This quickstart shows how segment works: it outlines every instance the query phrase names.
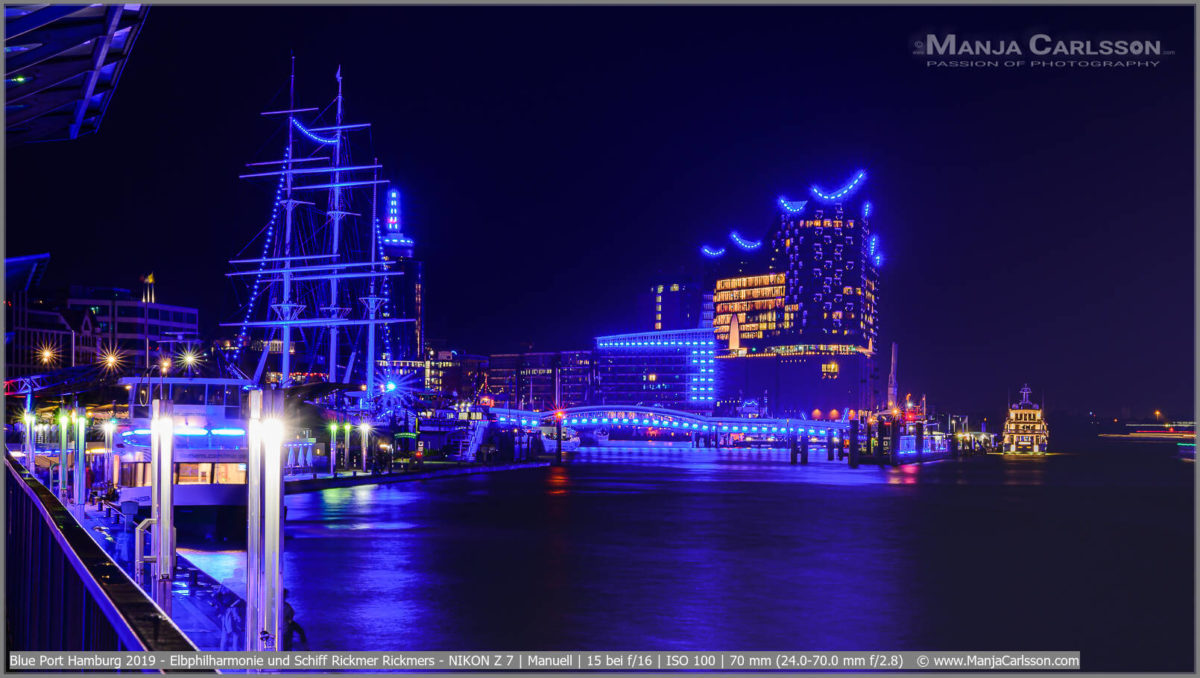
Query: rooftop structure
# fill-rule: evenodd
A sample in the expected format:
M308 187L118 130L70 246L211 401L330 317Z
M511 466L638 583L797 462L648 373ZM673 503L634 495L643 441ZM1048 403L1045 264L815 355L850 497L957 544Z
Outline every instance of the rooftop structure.
M18 143L72 139L96 132L111 101L121 74L150 7L144 4L78 5L23 4L5 6L6 136L10 143Z

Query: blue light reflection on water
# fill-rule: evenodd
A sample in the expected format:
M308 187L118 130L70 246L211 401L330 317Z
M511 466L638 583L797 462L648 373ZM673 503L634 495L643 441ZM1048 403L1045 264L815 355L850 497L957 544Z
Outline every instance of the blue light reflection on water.
M1121 651L1133 641L1161 652L1162 668L1191 666L1191 469L1175 460L1151 455L1142 460L1084 455L1012 460L996 457L852 471L815 448L808 466L791 466L787 450L696 450L683 445L581 448L567 466L289 495L285 573L291 601L314 649L761 649L1080 649L1101 667L1145 668L1146 651ZM203 568L235 569L242 554L190 552L187 556ZM1116 582L1138 581L1138 596L1122 594Z

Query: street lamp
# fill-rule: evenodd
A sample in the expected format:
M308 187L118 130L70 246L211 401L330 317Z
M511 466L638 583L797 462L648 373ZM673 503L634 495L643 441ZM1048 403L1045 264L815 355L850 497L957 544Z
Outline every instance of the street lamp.
M336 477L336 459L338 422L332 420L329 424L330 439L329 448L329 463L331 476Z
M108 418L104 423L102 428L105 436L105 448L111 467L111 480L114 488L118 485L119 479L119 458L116 454L113 442L113 436L116 427L115 422L112 418Z
M367 458L368 440L371 428L370 422L362 421L359 426L360 430L360 435L362 454L362 461L364 474L368 469Z

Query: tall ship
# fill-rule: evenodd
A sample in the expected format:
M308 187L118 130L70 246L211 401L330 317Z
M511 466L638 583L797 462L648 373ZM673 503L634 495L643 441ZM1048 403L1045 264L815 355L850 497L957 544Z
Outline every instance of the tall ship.
M1042 407L1030 400L1032 391L1026 383L1020 391L1022 398L1021 402L1010 404L1002 435L1002 451L1007 454L1044 454L1047 449L1049 434Z

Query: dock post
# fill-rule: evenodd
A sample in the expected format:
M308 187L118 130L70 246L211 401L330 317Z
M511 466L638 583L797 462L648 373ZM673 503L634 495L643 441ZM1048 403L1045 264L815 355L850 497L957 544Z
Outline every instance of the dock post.
M859 464L859 420L853 420L850 422L849 437L849 468L858 468Z
M834 461L834 457L832 429L826 428L824 432L825 444L827 452L827 461Z
M343 468L352 471L350 459L351 439L351 426L348 415L346 420L343 424L344 435L345 439L343 451L344 455L344 459Z
M795 466L798 462L798 456L799 452L797 439L793 433L789 431L788 435L790 452L790 463Z
M808 465L809 455L809 447L810 441L808 435L804 435L801 431L800 451L801 465Z

